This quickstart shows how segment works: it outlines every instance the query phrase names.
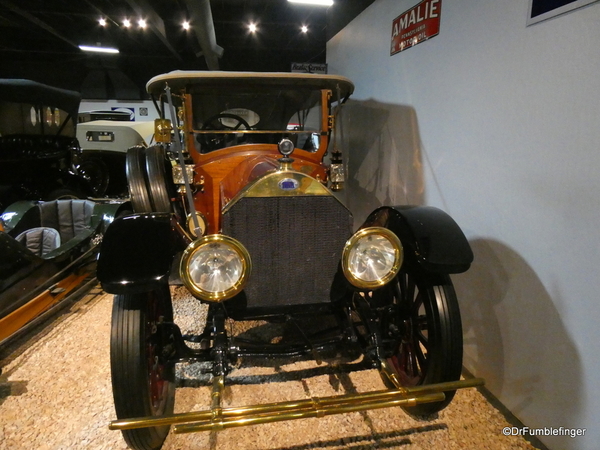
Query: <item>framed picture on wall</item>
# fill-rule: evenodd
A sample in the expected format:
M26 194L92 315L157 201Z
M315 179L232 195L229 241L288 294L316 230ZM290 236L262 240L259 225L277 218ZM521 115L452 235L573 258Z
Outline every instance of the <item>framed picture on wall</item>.
M565 13L592 3L600 1L600 0L529 0L529 4L527 22L527 26L540 22Z

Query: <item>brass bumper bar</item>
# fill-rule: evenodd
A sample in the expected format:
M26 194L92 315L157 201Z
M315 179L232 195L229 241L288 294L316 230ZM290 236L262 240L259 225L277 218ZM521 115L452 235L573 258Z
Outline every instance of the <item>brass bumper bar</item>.
M480 378L391 390L383 390L364 393L352 394L246 406L222 408L220 402L224 385L222 377L214 377L211 409L200 411L174 414L157 417L146 417L116 420L110 423L109 428L113 430L121 430L170 425L176 425L173 432L178 433L219 430L227 428L330 415L397 406L412 406L422 403L443 401L445 397L444 392L464 388L480 386L484 384L484 380Z

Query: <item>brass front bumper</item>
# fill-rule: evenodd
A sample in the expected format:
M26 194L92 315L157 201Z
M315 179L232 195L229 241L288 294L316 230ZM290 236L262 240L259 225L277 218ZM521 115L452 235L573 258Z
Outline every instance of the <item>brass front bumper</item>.
M175 425L174 433L188 433L202 431L214 431L228 428L267 423L353 412L397 406L414 406L421 403L444 401L445 396L444 392L464 388L482 386L485 380L476 378L451 382L390 390L383 390L364 393L350 394L247 406L222 408L221 400L224 383L223 377L215 377L213 381L212 404L210 409L200 411L174 414L157 417L146 417L116 420L111 422L109 428L113 430L122 430L169 425Z

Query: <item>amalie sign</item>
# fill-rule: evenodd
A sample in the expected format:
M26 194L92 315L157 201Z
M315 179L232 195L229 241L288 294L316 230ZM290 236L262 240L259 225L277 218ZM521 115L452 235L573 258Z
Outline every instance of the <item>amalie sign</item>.
M394 19L392 27L391 44L391 51L390 56L407 49L421 42L439 34L441 10L442 0L424 0L412 8L404 12Z

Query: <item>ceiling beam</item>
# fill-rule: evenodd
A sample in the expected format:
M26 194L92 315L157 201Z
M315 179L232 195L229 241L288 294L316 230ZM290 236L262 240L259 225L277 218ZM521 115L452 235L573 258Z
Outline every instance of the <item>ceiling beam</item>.
M219 70L219 59L223 54L223 48L217 45L216 41L216 37L212 12L209 0L183 0L186 4L190 16L191 26L202 50L202 54L198 54L197 56L203 55L209 70Z
M8 9L21 16L37 26L48 32L67 43L76 48L78 48L78 45L70 40L48 24L29 13L6 0L0 0L0 4L4 6Z

